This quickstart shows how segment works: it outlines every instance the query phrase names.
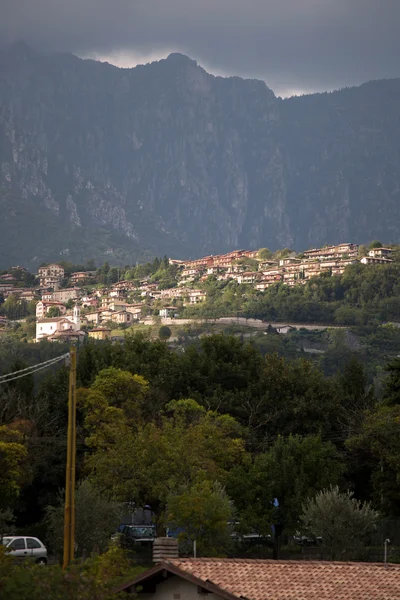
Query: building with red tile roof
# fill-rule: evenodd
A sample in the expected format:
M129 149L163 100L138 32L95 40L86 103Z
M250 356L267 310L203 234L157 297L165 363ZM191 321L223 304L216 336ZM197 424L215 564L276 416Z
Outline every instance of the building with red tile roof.
M137 593L139 598L155 600L196 600L204 596L209 600L398 600L400 596L400 565L375 563L255 560L245 559L191 558L193 559L170 559L139 575L129 584L121 587L118 591Z

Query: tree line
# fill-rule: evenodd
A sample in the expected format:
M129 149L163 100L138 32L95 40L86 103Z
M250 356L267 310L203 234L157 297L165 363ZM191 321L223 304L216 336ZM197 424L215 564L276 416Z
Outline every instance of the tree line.
M232 536L227 524L234 522L239 533L254 532L267 539L275 525L283 536L296 536L301 528L317 533L315 523L323 521L312 505L320 495L328 508L339 505L350 511L357 501L369 520L400 518L400 359L388 364L383 396L378 398L357 358L353 356L333 375L325 376L316 365L302 359L288 360L274 353L263 355L254 345L231 336L213 335L181 351L171 351L163 341L151 341L140 335L127 335L123 344L89 343L78 349L78 479L84 505L96 505L98 516L105 510L116 517L107 534L95 542L104 548L118 519L113 506L151 506L160 532L170 525L180 528L187 543L196 538L202 555L221 555L231 552ZM63 367L37 381L27 377L1 386L1 510L12 509L18 528L38 530L59 552L62 521L60 490L64 485L66 441L68 370ZM344 537L346 556L354 556L349 536ZM335 535L325 530L324 539Z

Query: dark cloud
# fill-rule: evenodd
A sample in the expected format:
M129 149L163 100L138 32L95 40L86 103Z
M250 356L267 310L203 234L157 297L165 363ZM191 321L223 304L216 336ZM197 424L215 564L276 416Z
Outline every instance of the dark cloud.
M212 71L261 78L278 93L287 89L316 90L328 89L359 83L370 79L400 76L400 38L398 31L400 20L400 0L0 0L0 39L8 41L22 39L35 46L53 50L71 51L81 55L93 54L105 57L122 52L127 56L132 52L132 60L141 56L162 54L172 50L185 52Z

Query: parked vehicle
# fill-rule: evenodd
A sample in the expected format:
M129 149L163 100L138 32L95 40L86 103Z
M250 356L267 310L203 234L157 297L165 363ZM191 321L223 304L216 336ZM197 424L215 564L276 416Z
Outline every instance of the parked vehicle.
M6 548L7 552L18 561L27 559L28 558L32 558L37 564L46 565L47 563L47 550L43 543L38 538L29 536L4 536L2 539L2 543Z
M141 546L146 546L153 543L156 536L155 526L125 525L120 532L113 536L113 539L119 538L122 547L128 549L136 549Z

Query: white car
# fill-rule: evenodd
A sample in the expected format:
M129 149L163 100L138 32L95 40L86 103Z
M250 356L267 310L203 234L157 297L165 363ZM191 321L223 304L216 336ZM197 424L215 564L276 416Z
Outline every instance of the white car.
M19 536L4 536L2 539L2 543L10 555L18 560L22 560L28 558L33 558L37 564L46 565L47 563L47 550L43 543L37 537Z

